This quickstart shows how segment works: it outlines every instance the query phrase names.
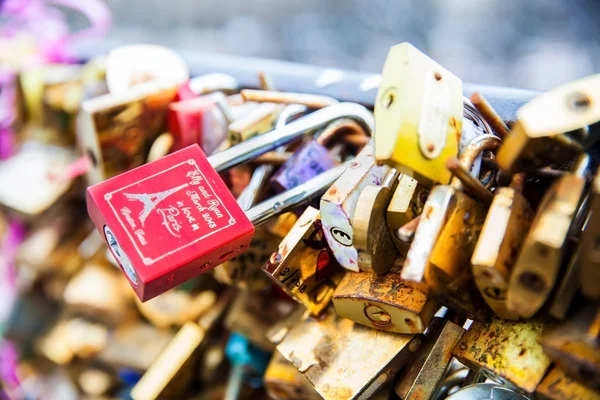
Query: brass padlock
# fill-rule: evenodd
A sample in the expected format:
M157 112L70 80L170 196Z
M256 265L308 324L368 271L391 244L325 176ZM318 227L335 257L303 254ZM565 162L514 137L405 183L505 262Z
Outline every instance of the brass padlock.
M430 186L431 182L445 184L449 183L451 175L444 166L448 157L457 156L462 128L463 108L462 81L407 42L391 47L385 63L375 105L375 118L377 123L375 157L378 161L387 163L403 172L411 171L415 178Z
M398 179L398 171L392 167L388 172L380 186L368 186L364 188L358 199L353 220L353 245L358 251L358 264L361 271L373 272L384 274L392 268L397 255L396 249L386 223L386 210L388 206Z
M88 184L95 184L126 171L143 164L147 158L147 153L156 137L166 130L167 113L169 104L175 100L177 93L175 85L150 81L133 87L118 95L108 94L84 101L81 106L77 121L77 131L78 141L85 155L90 159L92 166L87 172Z
M600 333L600 314L597 307L593 305L588 305L560 325L548 332L544 337L542 342L544 351L553 362L567 374L593 390L600 390L600 347L599 343Z
M342 278L343 271L328 248L325 239L319 211L309 206L299 218L282 242L263 267L263 271L280 287L289 295L304 306L314 315L321 313L328 305L335 289Z
M405 335L379 331L362 326L336 315L331 306L320 320L310 317L292 327L277 349L283 356L293 364L323 398L327 400L358 399L367 399L388 381L392 380L398 370L415 354L421 343L421 338L417 335Z
M600 400L600 393L589 388L565 374L563 370L558 367L553 366L535 391L536 399L545 400L579 400L583 399L590 400Z
M518 318L518 314L508 309L506 302L508 285L512 269L533 219L533 212L522 192L525 176L521 174L514 175L510 187L501 187L496 190L476 246L471 259L474 280L483 298L493 311L501 318L514 320Z
M174 289L146 302L142 302L136 298L135 303L140 313L155 326L159 328L167 328L173 326L183 326L185 323L197 320L213 306L217 300L217 294L212 290L205 290L194 293L188 293L187 291Z
M509 384L528 393L533 393L543 378L550 365L550 360L544 353L540 341L548 327L543 321L532 320L524 322L506 321L495 318L487 323L475 321L463 336L454 350L453 355L461 362L471 369L482 370L494 380Z
M361 151L351 163L348 169L341 175L321 198L320 207L323 229L326 241L334 256L341 266L356 273L359 269L358 264L358 254L356 249L353 245L353 234L352 221L356 208L358 198L363 189L370 185L379 185L390 167L384 166L377 166L374 157L374 146L371 141Z
M589 299L596 300L600 300L600 285L597 283L600 282L600 168L596 173L592 182L590 194L591 210L581 238L581 259L580 263L581 289L582 293Z
M508 288L507 299L508 308L523 318L528 318L534 315L544 304L555 284L563 258L565 245L572 222L576 214L586 183L585 175L589 161L589 157L583 154L574 165L573 172L563 174L546 192L513 269Z
M561 164L571 160L581 153L597 139L587 127L600 121L600 107L595 94L600 87L600 74L580 79L561 86L532 100L518 110L517 115L517 121L498 152L497 161L500 168L509 175L523 171L527 171L555 164Z
M395 393L403 400L416 400L433 398L447 373L453 358L452 352L465 331L462 327L449 320L435 317L429 326L425 341L412 361L408 363L407 367L401 374L395 385Z
M333 293L332 300L337 314L342 317L347 318L367 327L391 332L408 334L421 333L427 328L431 319L440 306L428 295L427 284L403 280L400 276L400 266L394 266L386 275L380 275L374 272L357 272L347 271L338 286Z
M463 185L455 178L451 185L440 185L433 188L423 209L422 215L402 271L402 278L418 281L424 276L431 294L443 305L459 310L476 319L485 319L489 313L489 309L478 292L473 281L469 262L484 221L487 210L484 204L474 199L461 190ZM491 135L480 135L473 140L462 154L460 163L468 170L474 160L482 151L496 148L501 140Z

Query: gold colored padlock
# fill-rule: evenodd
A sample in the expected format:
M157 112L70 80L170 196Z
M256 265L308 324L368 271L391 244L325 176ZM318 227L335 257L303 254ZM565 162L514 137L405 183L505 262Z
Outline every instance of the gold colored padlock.
M587 127L600 121L600 104L597 94L600 89L600 73L580 79L556 88L549 92L535 98L519 109L517 113L517 121L498 152L497 161L500 168L509 175L519 172L528 171L555 164L560 164L570 161L585 150L595 139Z
M447 159L458 155L458 148L462 131L463 109L462 83L460 79L408 43L402 43L390 49L384 67L375 105L376 133L375 159L379 162L384 162L404 172L409 171L417 180L430 186L434 183L448 184L451 177L445 166Z
M396 258L397 254L390 231L388 229L386 221L386 212L398 179L398 171L392 167L388 172L380 186L368 186L363 189L358 199L353 219L353 245L358 251L358 265L361 270L381 274L388 272L392 267Z
M501 318L514 320L518 319L518 314L509 310L506 304L507 289L512 269L532 221L533 213L526 198L522 194L524 175L519 173L513 177L510 187L502 187L497 189L491 204L476 246L471 259L474 280L483 298L493 311Z
M367 327L390 332L410 334L421 333L427 328L431 319L440 306L428 295L427 284L403 280L400 276L400 266L394 266L386 275L380 275L374 272L347 272L333 294L332 301L339 316L349 319Z
M507 307L524 319L534 315L544 304L556 282L565 251L565 245L572 222L576 214L586 183L585 175L590 158L586 155L582 155L574 165L573 172L563 174L546 192L513 269L508 288L507 297Z

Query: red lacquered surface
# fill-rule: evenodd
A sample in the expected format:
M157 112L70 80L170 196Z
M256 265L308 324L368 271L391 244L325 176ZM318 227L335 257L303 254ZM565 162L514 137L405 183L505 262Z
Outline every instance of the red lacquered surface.
M114 256L121 265L138 296L143 301L148 300L190 279L243 252L250 244L254 228L216 172L211 167L206 157L198 145L193 145L88 188L87 193L87 206L89 214L99 232L105 237Z

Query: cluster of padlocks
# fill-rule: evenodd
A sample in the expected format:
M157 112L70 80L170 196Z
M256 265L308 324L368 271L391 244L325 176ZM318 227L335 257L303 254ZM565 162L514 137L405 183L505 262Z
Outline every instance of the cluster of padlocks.
M462 80L406 42L390 48L373 108L311 93L280 92L268 74L260 74L261 89L240 87L235 77L218 72L190 79L186 65L169 49L131 45L84 64L56 65L22 71L2 84L2 110L14 111L1 128L16 133L3 143L5 160L0 163L0 234L5 262L14 262L16 276L5 276L6 286L18 295L3 327L2 380L6 391L17 397L34 392L39 398L228 399L600 399L600 213L600 180L594 146L600 114L600 74L584 78L535 97L518 109L516 121L504 121L480 92L464 98Z

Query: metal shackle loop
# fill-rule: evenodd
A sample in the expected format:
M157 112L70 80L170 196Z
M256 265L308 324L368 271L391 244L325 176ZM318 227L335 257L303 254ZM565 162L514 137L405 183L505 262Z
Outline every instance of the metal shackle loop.
M472 139L465 149L459 156L459 162L466 170L470 171L473 164L479 155L486 150L494 150L498 148L502 142L500 138L494 135L488 134L483 134ZM458 178L454 177L451 182L451 184L455 189L462 190L462 184Z
M372 113L362 105L354 103L339 103L316 111L302 118L258 136L209 157L208 159L213 168L219 173L279 147L287 144L299 138L313 134L315 130L324 127L332 121L341 118L351 118L360 124L370 136L373 136L375 122Z

